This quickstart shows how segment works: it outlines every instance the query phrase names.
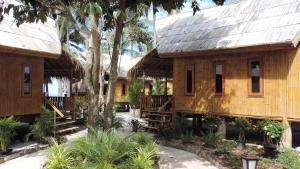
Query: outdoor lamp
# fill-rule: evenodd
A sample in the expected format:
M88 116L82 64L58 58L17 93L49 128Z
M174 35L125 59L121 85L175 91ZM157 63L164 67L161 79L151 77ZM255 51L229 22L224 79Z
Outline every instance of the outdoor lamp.
M249 155L243 155L242 158L243 169L256 169L257 167L257 166L259 159L257 156Z

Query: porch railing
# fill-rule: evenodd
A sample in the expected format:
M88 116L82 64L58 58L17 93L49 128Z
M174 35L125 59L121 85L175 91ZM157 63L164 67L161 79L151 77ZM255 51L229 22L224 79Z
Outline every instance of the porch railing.
M48 100L57 108L61 111L63 112L68 111L73 112L75 111L75 107L74 103L75 99L74 97L47 97L47 101Z
M171 97L172 99L172 95L166 95L168 96L164 95L141 95L141 104L140 106L141 110L151 110L158 109L163 106Z

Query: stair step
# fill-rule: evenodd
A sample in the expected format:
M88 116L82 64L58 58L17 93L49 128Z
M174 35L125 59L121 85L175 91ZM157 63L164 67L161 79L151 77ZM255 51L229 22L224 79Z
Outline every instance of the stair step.
M158 128L157 127L145 126L144 127L145 129L158 130Z
M75 123L75 121L71 120L73 121L60 122L55 125L56 127L60 126L69 125Z
M76 127L72 127L64 129L59 130L55 133L59 134L72 131L79 129L79 127L75 126Z
M151 122L156 122L160 123L162 121L158 120L155 120L149 119L146 121Z
M148 116L171 116L171 114L166 114L162 113L164 114L148 114Z

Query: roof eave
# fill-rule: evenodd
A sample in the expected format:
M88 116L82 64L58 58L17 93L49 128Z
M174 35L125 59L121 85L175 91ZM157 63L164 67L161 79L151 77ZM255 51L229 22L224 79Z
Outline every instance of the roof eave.
M51 58L56 59L60 57L61 55L61 53L51 53L42 51L38 51L25 49L12 47L0 45L0 51L3 53L15 54L25 56L30 56L46 58Z
M293 41L287 41L283 43L265 44L253 46L244 46L232 48L218 48L206 50L192 51L187 51L167 52L159 52L159 57L162 58L173 58L188 57L203 56L220 54L233 53L239 53L256 52L274 50L287 49L291 49L297 47L299 40L295 40ZM300 35L299 38L300 40Z

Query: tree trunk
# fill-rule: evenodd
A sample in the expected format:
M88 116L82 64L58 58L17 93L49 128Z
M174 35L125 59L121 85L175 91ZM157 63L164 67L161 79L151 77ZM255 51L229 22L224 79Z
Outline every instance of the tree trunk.
M93 128L97 128L97 121L99 120L100 106L99 98L100 90L100 83L99 79L100 73L101 48L101 43L100 34L98 30L99 22L99 15L93 15L95 16L91 16L92 26L92 32L89 38L86 43L87 49L88 50L86 58L87 60L87 64L85 68L85 76L84 80L88 94L89 98L88 105L88 125Z
M121 14L117 17L115 35L114 40L112 57L111 60L110 75L107 100L106 101L106 106L104 112L104 123L105 121L104 128L106 130L112 128L113 120L113 110L115 98L115 89L116 85L115 85L118 75L118 64L120 49L121 39L123 32L123 22L124 20L122 14ZM125 11L125 0L121 0L120 5L122 11Z

